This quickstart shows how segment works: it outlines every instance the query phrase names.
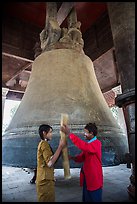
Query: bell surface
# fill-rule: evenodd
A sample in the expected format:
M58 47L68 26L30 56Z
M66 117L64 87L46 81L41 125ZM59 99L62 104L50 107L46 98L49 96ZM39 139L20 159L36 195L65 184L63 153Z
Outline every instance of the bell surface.
M84 54L72 49L57 49L44 52L35 59L32 65L32 72L25 92L19 107L16 112L11 122L2 138L3 139L2 152L2 163L6 165L22 167L35 168L36 164L37 145L40 140L38 129L41 124L50 124L53 128L53 136L50 143L54 151L57 149L60 137L60 123L61 113L66 113L69 117L69 125L71 132L78 135L82 139L84 139L83 129L86 124L90 122L95 122L98 128L98 133L97 137L102 143L102 162L103 166L109 166L123 163L124 154L128 152L127 138L123 130L119 127L106 102L99 86L91 59ZM70 154L74 156L80 152L72 143L68 138L68 150ZM62 168L61 156L54 167L56 168ZM80 167L81 164L70 161L70 167Z

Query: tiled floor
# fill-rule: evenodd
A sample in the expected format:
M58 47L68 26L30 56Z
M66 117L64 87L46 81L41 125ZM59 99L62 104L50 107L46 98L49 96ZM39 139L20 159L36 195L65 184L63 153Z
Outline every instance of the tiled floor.
M30 184L30 180L33 176L33 172L29 170L20 168L2 166L2 202L37 202L36 192L36 188L35 184ZM103 202L134 202L128 198L127 187L129 184L129 178L131 174L131 169L127 169L126 164L120 164L122 165L111 167L103 167L104 179L103 198ZM81 202L82 193L82 189L79 185L79 170L80 169L76 168L75 169L71 169L71 179L67 180L64 180L64 173L62 169L55 170L55 175L56 181L55 185L56 189L56 202Z

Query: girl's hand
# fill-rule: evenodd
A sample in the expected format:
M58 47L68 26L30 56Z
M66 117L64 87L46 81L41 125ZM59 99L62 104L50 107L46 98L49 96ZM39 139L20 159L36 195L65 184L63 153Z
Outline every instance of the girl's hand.
M63 148L67 145L65 140L61 139L60 140L59 145L62 149Z

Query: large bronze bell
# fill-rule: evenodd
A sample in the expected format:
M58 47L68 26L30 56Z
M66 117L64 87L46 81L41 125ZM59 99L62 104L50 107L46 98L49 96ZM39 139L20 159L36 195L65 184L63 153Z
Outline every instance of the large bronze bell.
M95 122L100 130L98 136L103 144L103 165L113 165L120 162L122 155L127 152L126 137L114 118L106 102L98 84L91 59L84 54L70 49L57 49L42 53L41 55L36 58L33 64L32 73L27 88L20 105L8 128L5 136L3 136L3 163L18 166L25 166L32 167L36 165L36 154L37 142L39 141L38 126L43 123L49 124L54 128L53 135L52 146L54 151L57 147L59 138L60 122L61 113L67 113L69 116L69 121L72 131L80 136L82 134L84 125L89 122ZM69 150L71 154L75 154L77 150L70 142L69 144Z
M86 124L90 122L95 122L98 127L98 137L102 143L102 160L103 166L116 165L122 163L125 153L128 151L126 135L118 125L109 108L100 89L94 70L93 64L90 58L84 54L81 33L78 26L68 28L64 33L59 31L59 37L56 42L50 39L43 49L43 52L33 61L32 70L28 85L19 107L14 116L3 138L2 153L3 164L14 166L33 168L36 167L36 161L37 145L40 139L38 132L38 128L40 124L50 124L53 128L53 137L51 144L54 152L58 146L60 135L60 123L61 113L67 113L69 116L69 124L72 132L78 134L83 140L83 129ZM69 140L68 142L68 147L70 155L74 155L80 152ZM61 157L56 164L55 168L62 168ZM80 167L80 165L71 161L70 163L70 167ZM50 26L55 29L55 26L52 27L52 22ZM58 31L57 26L55 31Z

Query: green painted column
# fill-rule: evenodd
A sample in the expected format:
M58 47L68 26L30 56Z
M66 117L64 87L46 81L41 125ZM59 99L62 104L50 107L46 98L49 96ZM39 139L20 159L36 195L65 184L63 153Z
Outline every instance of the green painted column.
M133 164L131 166L132 174L130 178L130 183L131 183L128 187L128 191L130 196L135 199L135 2L109 2L107 3L113 38L114 43L117 65L119 73L120 82L122 90L122 94L118 95L116 98L116 105L123 108L127 129L128 141L129 146L128 163L129 163ZM130 166L129 164L128 167Z

